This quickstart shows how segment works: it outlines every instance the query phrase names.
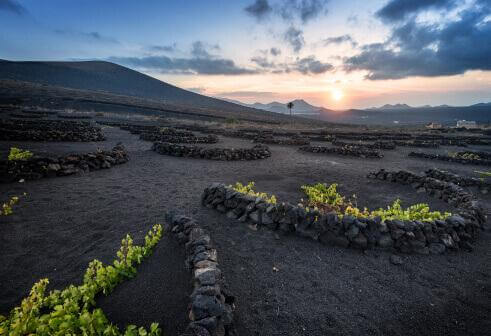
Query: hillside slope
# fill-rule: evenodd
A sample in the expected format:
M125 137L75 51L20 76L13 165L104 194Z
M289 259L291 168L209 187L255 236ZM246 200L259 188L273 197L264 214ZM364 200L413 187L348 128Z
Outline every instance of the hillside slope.
M61 62L17 62L0 60L0 79L6 79L24 81L74 89L103 91L122 95L139 97L162 101L171 104L232 111L242 111L249 108L214 98L205 96L179 88L141 73L113 63L101 61Z

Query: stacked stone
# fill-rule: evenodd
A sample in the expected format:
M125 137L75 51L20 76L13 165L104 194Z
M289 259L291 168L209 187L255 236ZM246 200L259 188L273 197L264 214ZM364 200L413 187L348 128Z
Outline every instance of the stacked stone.
M465 158L457 156L453 156L437 154L424 153L420 152L410 152L408 156L411 157L422 158L436 160L451 162L463 164L476 165L491 166L491 159L487 158L477 159Z
M449 250L454 250L459 248L472 249L471 240L476 235L480 224L459 215L454 215L444 220L437 220L430 222L403 220L388 220L382 221L380 217L370 218L358 218L346 215L342 217L334 212L324 214L314 210L307 211L302 207L287 203L275 204L270 204L263 199L240 193L231 188L219 183L215 183L204 190L202 197L202 205L226 213L227 217L244 222L249 221L257 225L315 240L327 245L365 249L373 248L394 249L404 253L433 254L439 254Z
M158 133L163 134L161 135L172 136L189 137L193 137L195 136L193 132L186 130L180 130L173 128L169 127L165 127L165 128L160 129Z
M32 114L47 116L48 115L57 115L58 113L58 111L42 110L35 110L23 109L22 111L23 113Z
M90 119L94 118L90 115L84 114L58 114L58 118L65 119Z
M458 210L460 216L464 219L467 226L471 227L482 228L486 221L486 216L484 210L479 202L471 194L455 183L444 181L427 176L420 176L404 170L392 172L381 169L381 171L369 173L367 177L381 180L385 180L406 185L410 185L419 191L426 192L430 195L439 198L453 206Z
M453 183L463 187L467 187L476 186L480 189L482 193L487 193L491 187L491 183L482 179L473 177L464 177L445 171L437 169L430 169L425 172L426 176L434 178L440 180Z
M155 142L160 141L158 142L179 143L209 144L218 143L218 137L214 135L200 136L190 136L170 135L166 135L158 133L140 133L140 139L142 140Z
M100 128L92 125L88 122L78 121L44 120L10 120L4 119L0 121L0 140L13 141L66 141L81 142L104 141L105 137Z
M159 131L159 127L158 126L146 125L138 125L124 124L120 126L119 127L123 130L129 131L131 134L135 134L138 135L142 133L158 132Z
M228 149L226 148L207 148L196 146L181 145L165 142L155 142L152 147L152 150L160 154L173 156L203 159L228 161L243 160L253 160L264 159L270 157L271 153L268 147L263 145L256 145L251 148Z
M204 230L200 226L197 222L188 217L182 216L177 216L170 214L167 218L171 226L171 232L176 235L179 242L185 246L186 256L186 266L191 269L193 276L193 280L194 290L190 297L191 299L189 315L190 322L186 330L182 336L208 336L229 335L232 333L233 321L233 313L235 309L235 298L227 292L224 277L218 263L217 252L212 243L209 234Z
M272 136L259 136L254 139L255 144L256 143L271 144L284 145L303 146L311 144L308 138L300 137L294 137L287 139L281 139L275 138Z
M335 140L336 139L334 136L326 135L311 135L310 137L309 135L309 140L313 141L326 142L331 142Z
M97 170L110 168L116 165L126 163L129 159L126 151L123 145L119 144L110 151L98 151L94 153L82 154L73 154L62 157L54 158L34 156L26 160L18 160L14 161L4 160L0 160L0 182L13 182L21 179L28 180L35 180L46 177L65 176Z
M314 153L335 154L349 156L354 156L364 158L383 158L383 154L376 150L369 149L356 146L331 147L318 146L305 146L300 148L301 152L302 151Z
M395 140L394 143L398 146L410 147L429 148L437 148L440 146L438 142L423 140L417 140L405 141Z
M388 150L392 150L396 148L394 142L381 141L377 141L373 143L367 144L369 143L350 143L344 142L337 140L336 140L332 142L332 145L340 147L357 147L363 149L371 149Z
M14 112L15 113L10 113L9 116L13 118L30 119L39 119L43 117L43 115L35 114L20 113L16 113Z

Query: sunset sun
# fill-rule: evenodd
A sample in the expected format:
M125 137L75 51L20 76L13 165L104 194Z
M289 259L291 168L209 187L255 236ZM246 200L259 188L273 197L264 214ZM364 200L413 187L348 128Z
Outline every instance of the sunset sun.
M339 89L332 89L331 91L331 95L332 99L336 101L340 101L344 96L344 92Z

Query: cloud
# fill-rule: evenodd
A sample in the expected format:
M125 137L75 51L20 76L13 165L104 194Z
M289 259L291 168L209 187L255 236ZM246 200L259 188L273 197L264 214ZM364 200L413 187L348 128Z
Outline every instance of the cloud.
M330 37L323 40L324 45L337 44L348 42L354 47L358 44L357 43L351 36L352 35L345 34L347 35L343 35L334 37Z
M119 44L120 42L116 39L115 38L103 35L98 32L82 32L64 29L57 29L53 31L59 35L64 35L86 39L88 39L94 41L102 42Z
M281 54L281 50L279 48L273 47L269 49L271 50L270 51L271 55L275 56L279 56Z
M257 70L245 68L236 65L233 60L223 58L210 54L209 49L219 50L219 45L209 46L200 41L196 41L192 45L190 58L173 58L163 55L156 55L140 57L110 57L108 60L113 62L148 71L155 71L161 73L188 74L215 75L233 75L256 74Z
M251 62L255 63L257 65L262 69L258 70L262 73L282 74L294 72L298 72L307 75L316 75L324 73L333 70L334 66L329 63L323 62L316 59L315 56L312 55L307 57L301 58L297 58L295 61L286 63L276 63L269 61L267 57L260 56L251 58Z
M177 47L177 43L173 43L170 45L152 45L147 47L148 50L152 52L172 52L176 51Z
M452 8L455 4L455 0L390 0L386 5L376 12L376 16L387 22L395 22L400 21L406 18L411 14L415 14L421 11L431 9Z
M20 4L16 1L14 0L0 0L0 11L6 11L14 13L18 15L23 15L27 13L27 10Z
M224 97L241 98L267 98L276 97L278 94L274 92L262 91L232 91L228 92L221 92L217 95Z
M305 41L303 35L303 31L295 28L292 25L284 34L284 40L290 44L295 52L297 53L304 47L305 43Z
M491 53L491 22L488 17L491 13L491 7L488 2L480 0L473 5L460 12L457 20L448 22L443 25L436 25L420 23L412 19L400 26L394 28L388 40L383 43L372 44L363 46L360 54L345 59L344 67L347 71L364 70L368 71L366 78L371 80L388 79L397 79L415 76L424 76L429 77L455 75L464 73L470 70L491 70L491 63L488 58Z
M329 0L283 0L272 5L268 0L255 0L255 2L244 8L247 14L251 15L259 21L263 21L272 13L289 22L293 21L295 19L299 19L303 25L321 14L327 12L326 6Z
M244 8L244 9L247 13L255 18L259 21L260 21L266 18L272 10L272 8L267 0L256 0L254 3Z
M327 11L325 8L329 0L286 0L281 3L277 8L277 13L284 19L288 21L292 20L297 16L301 21L304 24L320 15L322 13L326 13Z
M293 69L305 75L308 74L321 74L325 73L334 69L333 65L326 63L320 61L315 58L316 57L312 55L307 57L299 59L293 64Z
M269 62L267 58L261 56L251 57L251 62L252 62L263 68L274 68L275 66L276 65L272 62Z

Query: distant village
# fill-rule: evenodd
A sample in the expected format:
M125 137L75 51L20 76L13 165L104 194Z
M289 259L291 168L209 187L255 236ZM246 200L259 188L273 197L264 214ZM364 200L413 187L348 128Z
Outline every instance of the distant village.
M440 129L447 128L466 129L486 129L490 127L490 125L488 124L479 124L475 121L465 120L458 120L455 126L445 126L444 127L442 123L435 122L431 122L426 125L427 130L428 129Z

